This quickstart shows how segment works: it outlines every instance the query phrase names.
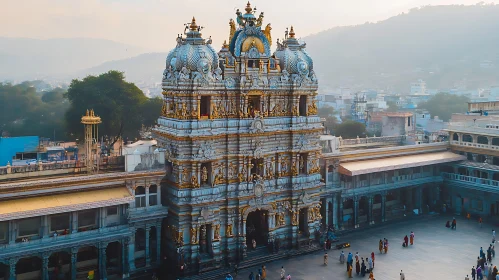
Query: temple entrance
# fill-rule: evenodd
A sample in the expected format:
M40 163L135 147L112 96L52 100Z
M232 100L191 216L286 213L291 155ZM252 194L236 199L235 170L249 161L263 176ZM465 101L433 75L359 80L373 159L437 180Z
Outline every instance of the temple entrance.
M267 244L268 228L268 211L264 210L256 210L256 211L249 213L247 217L246 224L246 230L247 244L248 248L253 248L252 241L254 238L257 247L261 246L265 246Z

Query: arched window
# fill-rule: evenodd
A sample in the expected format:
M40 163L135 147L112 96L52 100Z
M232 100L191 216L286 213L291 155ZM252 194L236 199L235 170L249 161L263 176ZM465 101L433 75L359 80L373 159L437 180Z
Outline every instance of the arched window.
M145 189L143 186L140 186L135 189L135 204L136 208L146 207Z
M149 204L150 206L154 206L158 204L157 191L157 186L155 185L151 185L149 189Z
M454 133L453 136L453 141L459 141L459 135L456 133Z
M473 139L471 135L467 134L466 134L462 136L462 141L465 142L471 142L469 143L473 142Z

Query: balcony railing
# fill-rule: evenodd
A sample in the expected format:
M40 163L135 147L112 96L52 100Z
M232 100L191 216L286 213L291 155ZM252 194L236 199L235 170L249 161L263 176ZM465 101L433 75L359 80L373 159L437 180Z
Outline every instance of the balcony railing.
M382 178L376 178L369 180L371 181L366 180L362 180L355 184L353 182L349 182L341 181L340 184L341 188L351 189L355 187L355 188L359 188L373 186L377 186L385 184L389 184L413 180L433 177L432 172L423 172L421 173L417 173L413 174L396 176L388 177L386 181Z
M499 181L494 180L475 177L457 174L453 173L449 173L443 172L442 175L444 179L465 182L473 183L478 184L491 186L495 187L499 187Z
M463 146L468 147L481 148L486 149L499 150L499 146L493 145L484 144L469 142L451 141L451 145Z

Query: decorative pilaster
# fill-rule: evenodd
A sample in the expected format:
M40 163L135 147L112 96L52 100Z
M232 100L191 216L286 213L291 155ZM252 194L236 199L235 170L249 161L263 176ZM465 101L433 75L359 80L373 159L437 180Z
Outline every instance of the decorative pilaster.
M9 280L15 280L17 279L16 274L16 265L18 261L18 259L16 258L12 258L10 259L9 260L9 264L10 268L9 275Z
M358 226L358 214L359 202L359 198L355 196L353 199L354 201L354 228L357 228Z
M333 207L331 213L332 211L332 222L335 229L338 229L338 215L337 211L338 207L337 208L338 203L337 194L334 194L333 197L333 201L332 203Z
M382 222L385 222L386 218L385 220L385 214L386 198L386 194L384 191L381 195L382 200L381 203L381 212Z
M146 207L146 209L149 208L149 194L150 186L146 186L145 191Z
M344 218L343 211L343 199L341 198L341 194L340 194L339 211L339 220L338 225L340 229L343 229L343 222Z
M158 265L161 264L161 227L162 227L161 223L157 223L156 226L156 262ZM158 188L159 190L159 185Z
M129 269L128 273L132 273L136 269L135 264L135 259L134 255L135 251L134 245L135 239L135 230L133 230L131 234L132 235L128 237L127 249L128 251L128 259Z
M99 271L100 279L105 280L107 280L107 265L106 267L107 259L106 250L108 243L107 243L104 242L99 244Z
M46 215L41 217L42 219L42 238L48 238L49 236L49 229L48 216Z
M43 252L42 255L42 275L43 279L49 279L48 266L49 261L50 253L46 252Z
M374 224L373 213L373 197L372 195L368 197L369 206L368 209L368 221L369 225L370 225Z
M145 231L146 233L145 238L146 236L145 243L145 252L146 262L146 266L150 266L150 240L150 231L151 227L150 226L146 226Z
M71 233L77 233L78 231L78 213L76 212L72 212L71 215Z
M71 279L76 279L77 271L77 258L78 248L71 248Z

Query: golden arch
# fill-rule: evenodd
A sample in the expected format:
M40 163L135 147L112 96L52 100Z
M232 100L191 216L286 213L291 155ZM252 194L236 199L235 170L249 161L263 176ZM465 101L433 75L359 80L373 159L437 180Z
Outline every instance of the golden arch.
M249 51L252 47L256 47L260 54L261 53L265 53L265 48L263 43L260 38L253 36L249 36L251 37L246 38L243 43L241 48L242 52L245 52Z

